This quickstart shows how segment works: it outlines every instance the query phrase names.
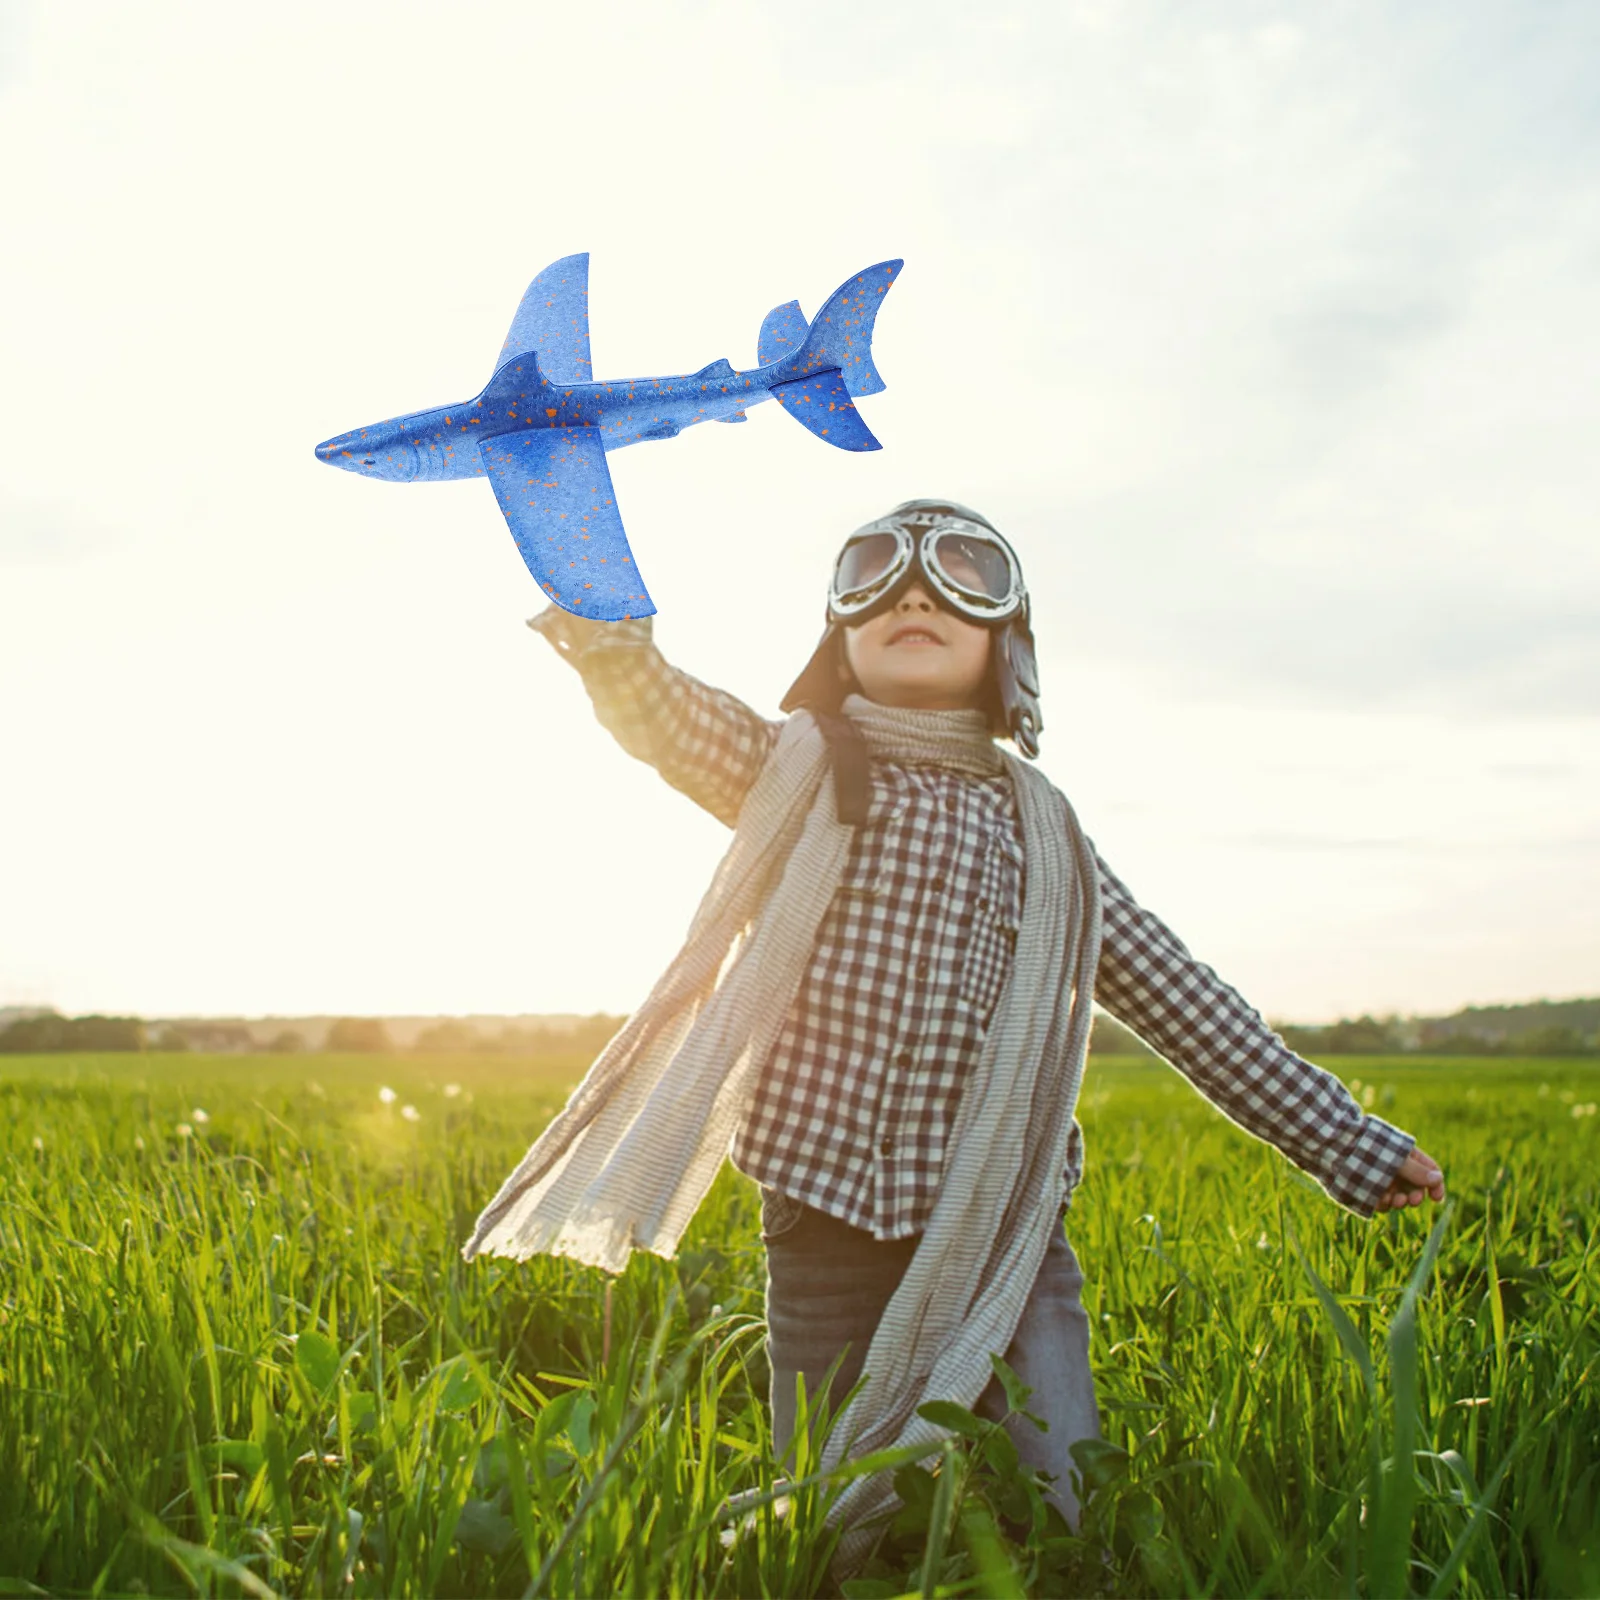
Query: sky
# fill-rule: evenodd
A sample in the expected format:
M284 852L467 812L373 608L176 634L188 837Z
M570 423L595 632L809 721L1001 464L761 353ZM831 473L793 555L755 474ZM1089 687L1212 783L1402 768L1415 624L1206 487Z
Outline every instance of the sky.
M808 314L857 268L903 256L874 344L887 390L861 404L881 453L832 451L768 404L742 428L701 428L609 458L666 657L770 715L821 631L828 565L843 535L905 497L947 495L980 508L1017 546L1032 591L1046 714L1041 763L1132 891L1268 1016L1311 1020L1600 991L1600 360L1600 8L1581 3L914 3L340 4L0 4L0 827L0 1003L161 1015L630 1011L675 950L729 835L600 730L576 677L522 622L541 606L485 482L390 486L327 470L312 447L335 432L479 391L528 279L556 257L587 249L596 376L689 372L720 356L749 368L765 310L794 297Z

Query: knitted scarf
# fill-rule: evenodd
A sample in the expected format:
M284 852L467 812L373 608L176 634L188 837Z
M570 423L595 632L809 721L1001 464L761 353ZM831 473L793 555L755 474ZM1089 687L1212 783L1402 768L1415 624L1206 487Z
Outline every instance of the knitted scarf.
M559 1254L618 1273L634 1248L670 1257L717 1173L809 965L817 931L840 881L854 831L837 819L826 741L809 712L792 716L741 809L735 834L673 962L481 1215L463 1256ZM1009 1346L1055 1225L1067 1144L1087 1047L1100 934L1098 882L1093 855L1066 800L1040 772L994 745L982 712L893 709L853 695L842 706L876 760L940 766L977 776L1011 775L1022 827L1027 875L1013 967L958 1109L938 1196L920 1243L868 1349L865 1385L830 1436L827 1459L942 1438L943 1430L915 1415L933 1397L974 1405L993 1373L988 1356ZM874 1537L860 1525L895 1503L887 1473L850 1482L833 1513L847 1524L839 1559L848 1566Z

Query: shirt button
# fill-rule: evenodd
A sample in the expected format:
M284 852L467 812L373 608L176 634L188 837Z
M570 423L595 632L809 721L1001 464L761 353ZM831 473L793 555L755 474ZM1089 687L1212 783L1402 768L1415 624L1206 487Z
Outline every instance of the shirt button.
M958 810L958 799L953 795L949 795L946 800L946 809L953 813Z
M893 1153L894 1147L893 1140L885 1138L879 1145L879 1154L886 1157Z
M900 1052L896 1059L896 1065L903 1069L910 1069L915 1064L915 1054L913 1050L907 1049Z
M929 973L931 968L931 964L929 960L924 958L917 961L915 969L917 977L926 977Z
M980 911L987 911L989 904L988 899L984 897L980 897L976 902L976 909Z
M930 887L935 893L942 892L947 884L944 875L939 875L932 878Z

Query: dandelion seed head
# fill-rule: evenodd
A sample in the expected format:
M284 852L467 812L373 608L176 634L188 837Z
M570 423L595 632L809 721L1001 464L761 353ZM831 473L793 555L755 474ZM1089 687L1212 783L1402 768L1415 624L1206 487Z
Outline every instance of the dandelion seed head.
M175 1132L180 1139L187 1139L193 1136L193 1126L187 1122L181 1122L176 1125Z
M391 1087L384 1085L378 1089L378 1098L383 1105L392 1105L398 1098L397 1094Z
M142 1151L145 1149L145 1142L142 1136L136 1136L133 1142L135 1150Z
M411 1104L406 1104L401 1107L400 1113L403 1119L412 1122L420 1121L420 1114L417 1108Z
M454 1098L460 1095L461 1091L461 1086L457 1083L451 1083L444 1086L443 1093L446 1098Z
M44 1148L44 1142L41 1136L35 1135L32 1141L33 1150L42 1152Z
M203 1125L209 1122L210 1118L208 1113L204 1109L199 1107L194 1107L191 1113L191 1120L198 1125Z

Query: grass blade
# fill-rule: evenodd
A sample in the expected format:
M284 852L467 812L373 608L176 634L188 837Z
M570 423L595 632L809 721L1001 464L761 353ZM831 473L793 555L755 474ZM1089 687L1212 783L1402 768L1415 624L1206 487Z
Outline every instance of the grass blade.
M1435 1224L1403 1294L1387 1338L1393 1418L1392 1448L1372 1512L1367 1571L1372 1595L1402 1596L1410 1593L1409 1576L1413 1519L1417 1495L1415 1455L1419 1423L1417 1305L1433 1269L1453 1211L1453 1203L1447 1203Z

